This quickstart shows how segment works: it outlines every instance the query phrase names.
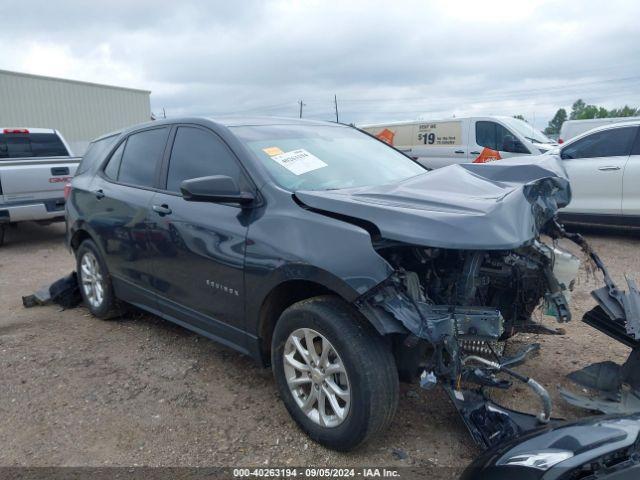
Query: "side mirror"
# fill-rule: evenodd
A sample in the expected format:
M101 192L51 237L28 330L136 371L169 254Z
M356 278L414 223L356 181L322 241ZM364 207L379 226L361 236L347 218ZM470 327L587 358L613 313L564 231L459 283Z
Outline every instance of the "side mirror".
M182 182L180 187L183 198L188 201L214 202L223 203L237 203L243 205L249 204L254 200L254 196L248 192L241 192L239 187L234 179L228 176L216 175L185 180Z

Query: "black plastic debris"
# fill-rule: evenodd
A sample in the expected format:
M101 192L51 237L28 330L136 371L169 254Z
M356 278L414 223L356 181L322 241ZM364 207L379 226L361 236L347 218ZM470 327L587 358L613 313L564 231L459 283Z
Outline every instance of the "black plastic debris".
M549 425L556 425L562 419L552 418L541 424L539 416L513 410L501 406L487 398L483 390L458 390L445 386L444 388L463 420L476 443L485 450L495 447L504 442L512 441L530 431Z
M623 366L610 361L592 364L578 371L569 374L567 378L580 387L584 387L595 393L589 396L579 395L562 388L559 391L564 400L571 404L580 408L597 411L607 414L627 414L640 412L640 348L634 348Z
M81 303L82 299L77 279L77 275L75 271L68 275L57 280L48 286L45 286L36 291L34 294L22 297L23 304L25 308L44 305L56 304L66 309L75 307Z
M582 321L614 339L630 347L632 351L623 366L610 361L593 364L570 374L566 377L589 395L577 394L560 387L559 392L565 401L576 407L608 414L626 414L640 412L640 290L632 279L626 278L628 290L622 290L615 284L603 262L580 234L566 232L562 226L556 223L556 228L561 236L569 239L580 246L602 273L605 286L591 292L592 297L597 301L598 305L584 315Z

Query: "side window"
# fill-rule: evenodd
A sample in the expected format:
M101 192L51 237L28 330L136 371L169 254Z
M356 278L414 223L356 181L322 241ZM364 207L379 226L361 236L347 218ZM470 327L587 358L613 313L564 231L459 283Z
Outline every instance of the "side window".
M481 146L489 148L494 150L498 150L496 140L496 126L495 122L483 121L478 121L475 128L476 132L476 143Z
M632 143L634 141L637 131L637 127L628 127L624 128L615 128L597 132L587 136L566 147L561 150L561 158L566 159L593 158L598 157L625 156L630 154Z
M112 155L107 164L104 170L105 175L116 182L118 178L118 174L126 141L120 144L120 145Z
M493 150L511 153L516 153L529 154L528 149L517 139L513 133L503 126L495 122L487 121L478 121L476 124L476 143L481 146L489 148Z
M176 134L169 163L166 190L179 193L182 181L189 179L214 175L225 175L234 178L242 188L244 182L238 162L227 146L212 133L198 128L188 127L179 127Z
M81 174L91 169L96 163L101 162L104 157L106 152L111 148L117 138L115 135L91 143L83 157L76 171L76 176Z
M497 150L512 153L519 153L526 154L530 153L526 147L522 143L513 133L503 126L496 123L496 136Z
M164 151L169 130L169 127L164 127L135 133L128 137L122 158L118 176L118 181L124 183L145 187L150 187L154 185L156 166L160 161Z
M632 148L631 155L640 155L640 129L639 129L636 135L635 142Z

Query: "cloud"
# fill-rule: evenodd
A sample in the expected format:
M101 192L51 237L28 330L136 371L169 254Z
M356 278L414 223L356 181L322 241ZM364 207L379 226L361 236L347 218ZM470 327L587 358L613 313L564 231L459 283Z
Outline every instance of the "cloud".
M204 1L16 2L0 1L0 8L6 15L0 35L4 47L0 68L143 88L152 90L152 110L166 109L168 115L218 115L229 113L297 115L299 100L303 98L307 117L333 119L333 94L337 94L343 121L360 122L482 114L523 114L541 129L559 106L568 106L578 98L612 107L627 103L640 106L640 31L637 26L640 3L613 0L604 5L593 0L564 2L543 1L515 2L505 0L426 2L284 0L280 1L208 2Z

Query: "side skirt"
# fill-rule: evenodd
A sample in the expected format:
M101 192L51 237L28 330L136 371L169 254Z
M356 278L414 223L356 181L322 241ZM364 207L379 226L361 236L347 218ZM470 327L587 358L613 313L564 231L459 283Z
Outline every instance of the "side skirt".
M112 277L115 294L117 298L159 317L181 326L196 333L249 356L261 363L261 356L258 338L248 333L207 316L186 308L174 302L164 299L149 291L120 278Z

